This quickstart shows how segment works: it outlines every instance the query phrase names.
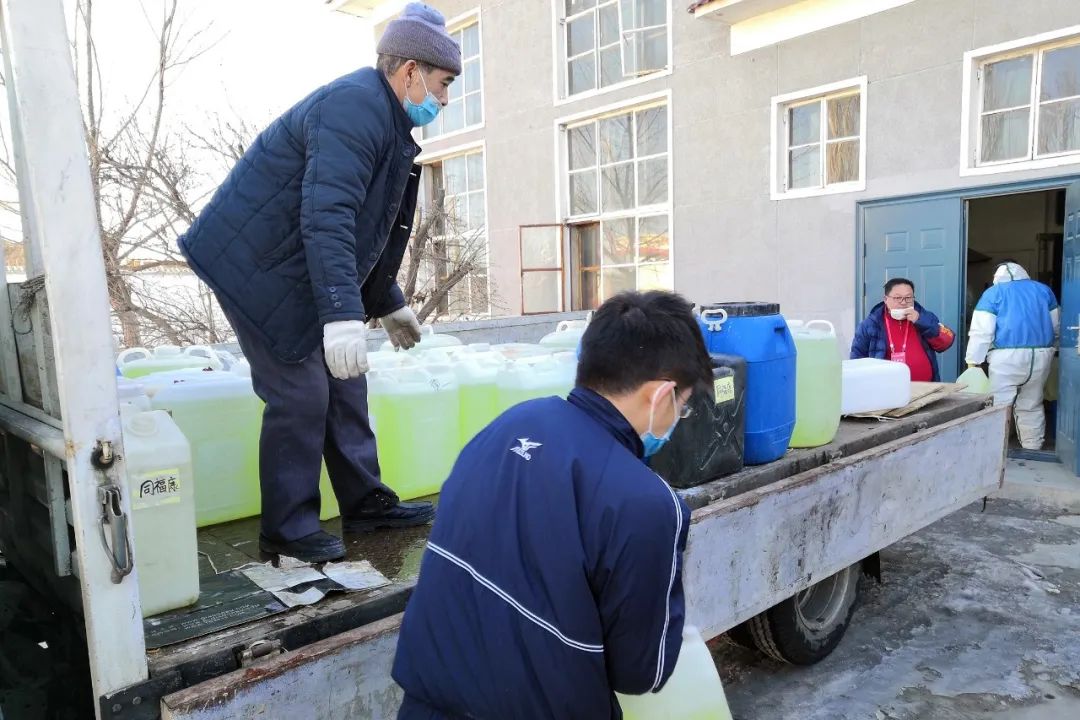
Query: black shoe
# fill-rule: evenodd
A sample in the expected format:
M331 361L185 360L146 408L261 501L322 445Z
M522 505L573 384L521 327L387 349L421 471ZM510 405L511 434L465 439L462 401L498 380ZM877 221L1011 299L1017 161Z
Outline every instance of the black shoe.
M423 525L431 522L435 514L434 505L429 502L401 502L395 497L377 490L365 499L359 511L349 516L342 516L342 524L343 532L349 534L357 534L369 532L382 528L405 528Z
M304 537L291 541L273 541L260 534L259 545L261 551L268 554L289 556L301 561L311 563L317 563L341 559L345 556L345 548L341 539L321 530Z

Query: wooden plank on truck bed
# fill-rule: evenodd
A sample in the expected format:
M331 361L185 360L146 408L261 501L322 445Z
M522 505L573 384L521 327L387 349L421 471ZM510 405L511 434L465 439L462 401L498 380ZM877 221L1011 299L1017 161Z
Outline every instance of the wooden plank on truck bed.
M1004 464L1005 408L990 408L947 423L700 509L693 514L685 567L688 618L711 637L736 624L754 608L756 613L1000 487ZM389 676L401 617L397 615L336 635L169 695L161 699L162 716L168 720L251 720L271 716L331 720L360 717L370 720L395 719L402 693ZM981 457L957 453L955 448L986 447ZM926 463L937 463L953 472L921 472Z
M923 382L911 382L911 400L906 406L889 410L883 410L854 414L850 416L856 418L875 419L879 418L894 419L904 417L932 404L951 394L961 392L967 387L963 384Z

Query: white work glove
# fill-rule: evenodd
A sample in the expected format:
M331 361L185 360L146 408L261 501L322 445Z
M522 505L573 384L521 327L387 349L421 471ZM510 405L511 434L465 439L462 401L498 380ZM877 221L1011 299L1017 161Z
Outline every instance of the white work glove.
M366 336L366 325L361 321L350 320L330 322L324 325L324 354L325 362L332 376L337 379L342 380L359 377L368 371Z
M397 349L410 349L420 341L421 335L420 324L414 312L407 305L379 319L380 323L385 330L392 345Z

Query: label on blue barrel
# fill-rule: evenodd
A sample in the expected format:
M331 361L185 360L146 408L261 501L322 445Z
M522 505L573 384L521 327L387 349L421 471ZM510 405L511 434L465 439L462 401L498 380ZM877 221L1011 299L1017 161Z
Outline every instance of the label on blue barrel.
M735 399L735 386L734 377L730 377L714 378L714 392L716 405L731 401Z
M172 468L153 471L139 474L136 479L138 483L131 499L132 508L137 509L168 504L180 503L180 491L179 468Z

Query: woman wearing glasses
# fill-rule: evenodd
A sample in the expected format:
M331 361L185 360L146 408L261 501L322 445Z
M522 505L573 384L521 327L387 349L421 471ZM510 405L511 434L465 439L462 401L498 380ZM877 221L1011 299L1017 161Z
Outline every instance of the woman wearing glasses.
M911 380L915 382L937 382L941 379L936 355L947 351L952 345L956 335L939 321L938 317L915 301L915 284L906 278L893 278L884 285L884 300L873 308L857 329L850 353L851 359L868 358L884 359L906 364L911 371Z

